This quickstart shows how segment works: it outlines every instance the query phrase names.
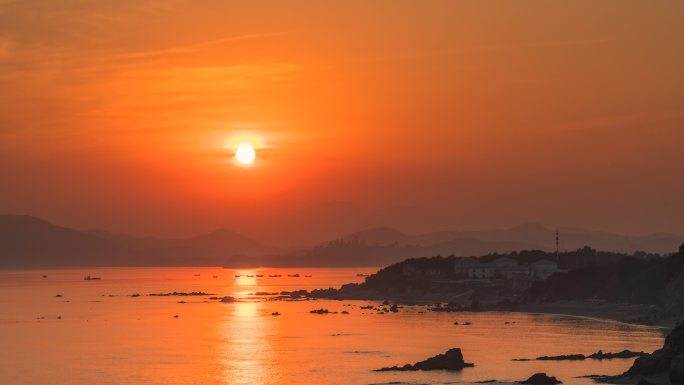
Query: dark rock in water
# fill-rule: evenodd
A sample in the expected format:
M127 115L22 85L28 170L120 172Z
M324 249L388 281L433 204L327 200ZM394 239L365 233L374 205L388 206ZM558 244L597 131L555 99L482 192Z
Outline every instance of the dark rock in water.
M603 353L601 350L586 357L592 359L600 359L598 360L607 359L627 359L631 358L648 356L649 354L642 351L638 352L628 350L624 350L616 353L607 352L609 353Z
M540 361L551 360L555 361L570 360L585 360L587 357L583 354L571 354L569 355L549 356L545 356L537 357L536 360L542 360Z
M271 315L274 316L279 316L282 315L278 312L272 312Z
M671 363L670 361L669 380L674 384L684 384L684 354L680 354L672 358Z
M609 352L605 353L601 350L590 355L586 356L583 354L574 354L554 356L544 356L538 357L534 360L547 361L562 361L566 360L570 361L574 360L597 359L597 360L610 359L627 359L631 358L648 356L648 353L642 352L636 352L628 350L624 350L616 353ZM514 359L514 361L524 361L528 359Z
M461 370L466 367L473 367L475 364L464 362L463 356L459 348L454 348L447 351L446 353L435 356L419 362L413 365L408 364L401 367L396 366L383 368L374 371L407 371L430 370Z
M175 292L163 293L151 293L146 295L149 296L165 297L169 296L207 296L216 295L214 294L208 293L200 291L186 292L177 292L173 291Z
M631 377L633 378L667 372L670 370L673 359L677 356L684 354L684 323L681 323L674 328L666 338L663 347L649 355L637 358L631 368L621 376Z
M311 310L310 313L315 314L327 314L329 313L328 309L326 309L320 308L322 309Z
M544 385L551 385L559 384L563 383L554 377L546 375L546 373L536 373L526 380L524 381L520 381L521 384Z

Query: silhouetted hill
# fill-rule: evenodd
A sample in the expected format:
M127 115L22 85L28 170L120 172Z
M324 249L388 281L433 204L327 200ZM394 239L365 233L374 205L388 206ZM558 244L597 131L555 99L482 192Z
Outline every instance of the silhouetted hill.
M252 225L250 232L256 234L260 234L261 239L267 239L275 244L289 248L294 247L298 248L307 247L358 231L360 229L371 229L399 223L408 231L426 231L424 229L437 229L444 228L439 216L447 216L442 213L435 213L431 211L416 207L395 206L383 208L376 208L364 207L352 202L344 201L334 201L321 203L289 212L272 218L267 221Z
M457 238L449 241L436 244L427 248L430 255L444 255L467 256L476 256L485 255L493 253L507 253L517 251L534 249L536 245L520 242L503 240L501 241L485 241L473 238Z
M409 258L425 257L435 255L476 256L498 252L503 253L529 248L530 245L514 242L488 242L470 238L454 239L429 246L422 246L418 244L393 242L388 244L375 243L371 244L357 238L339 239L315 247L302 256L282 257L269 263L273 265L280 265L293 264L301 266L323 266L327 267L358 266L385 266Z
M356 238L370 244L388 245L389 244L431 246L457 239L473 239L489 242L512 242L514 247L507 250L537 249L550 251L555 249L555 229L551 229L536 223L527 223L505 229L470 231L442 231L413 235L409 235L390 227L378 227L360 231L348 235L342 238L348 240ZM607 232L586 230L577 228L564 227L560 228L561 250L575 250L590 244L594 249L607 250L629 254L640 251L665 254L677 248L684 240L684 236L664 233L639 236L631 236L619 235ZM479 255L494 252L507 251L500 248L471 253Z
M438 255L475 256L535 249L550 251L554 249L555 231L533 223L526 224L507 229L484 231L443 231L414 235L410 235L389 227L376 227L354 233L337 240L318 245L310 249L289 254L228 229L223 229L183 239L167 239L151 237L140 237L124 234L113 234L104 230L81 231L58 226L34 217L18 215L0 215L0 267L113 266L195 266L199 265L282 266L384 266L404 259ZM630 255L635 250L673 250L683 237L666 234L657 234L640 237L620 236L608 233L573 229L561 232L561 249L567 249L568 245L586 240L586 244L613 245L603 247L610 250L629 249ZM614 255L603 253L598 259L591 248L578 253L575 259L561 262L571 269L589 264L615 263ZM355 216L353 208L341 203L335 210L350 209L350 219Z
M680 248L679 252L663 258L651 258L643 259L630 257L622 259L615 263L601 266L592 266L571 271L565 274L556 274L543 281L536 282L521 298L520 302L547 302L582 299L593 299L614 302L620 302L658 305L661 310L662 314L655 315L656 318L681 316L684 312L684 249Z
M387 245L395 243L402 245L409 244L412 237L409 236L396 229L389 227L376 227L353 233L344 237L344 241L350 241L354 239L362 240L371 245Z
M114 235L104 230L93 230L81 231L55 225L35 217L23 215L0 215L0 268L11 268L91 266L189 266L208 265L219 266L236 256L252 256L259 257L277 253L277 249L263 244L230 230L224 229L184 239L163 239L151 237L139 237L123 234Z
M276 247L269 246L228 229L218 229L213 232L171 242L187 247L192 248L205 255L210 256L245 255L259 256L276 254L280 251Z
M128 253L126 250L107 240L97 236L58 226L32 216L24 215L0 215L0 267L9 268L45 267L100 265L119 264Z

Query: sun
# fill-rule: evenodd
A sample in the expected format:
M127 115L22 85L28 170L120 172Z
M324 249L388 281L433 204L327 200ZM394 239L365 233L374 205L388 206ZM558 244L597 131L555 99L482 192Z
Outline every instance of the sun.
M238 147L235 153L235 157L238 162L244 165L247 165L253 163L256 157L255 151L252 145L248 143L241 143Z

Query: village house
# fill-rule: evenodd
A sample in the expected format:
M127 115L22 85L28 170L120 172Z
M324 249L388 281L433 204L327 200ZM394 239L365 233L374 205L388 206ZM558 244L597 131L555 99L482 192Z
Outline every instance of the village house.
M491 278L495 276L497 271L497 267L491 263L479 263L476 265L470 266L468 269L468 277L473 278Z
M501 257L489 263L481 261L477 258L469 257L471 258L460 258L456 260L454 268L454 273L459 276L471 278L482 279L494 278L498 277L508 279L530 279L534 278L544 280L554 273L565 271L559 269L557 263L546 259L537 261L529 265L520 265L515 259L507 257Z
M559 269L557 263L546 259L542 259L535 262L530 265L530 267L534 272L534 276L542 280L547 279L551 275L558 272L564 272L564 270Z

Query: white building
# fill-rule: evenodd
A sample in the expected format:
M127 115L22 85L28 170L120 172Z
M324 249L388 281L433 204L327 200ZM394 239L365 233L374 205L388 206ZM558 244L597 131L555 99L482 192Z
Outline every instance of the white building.
M496 266L491 263L479 263L479 264L468 267L468 277L473 278L491 278L495 276L497 271Z
M554 273L563 271L558 268L558 263L546 259L542 259L535 262L530 265L531 268L534 272L534 276L540 279L544 280Z

